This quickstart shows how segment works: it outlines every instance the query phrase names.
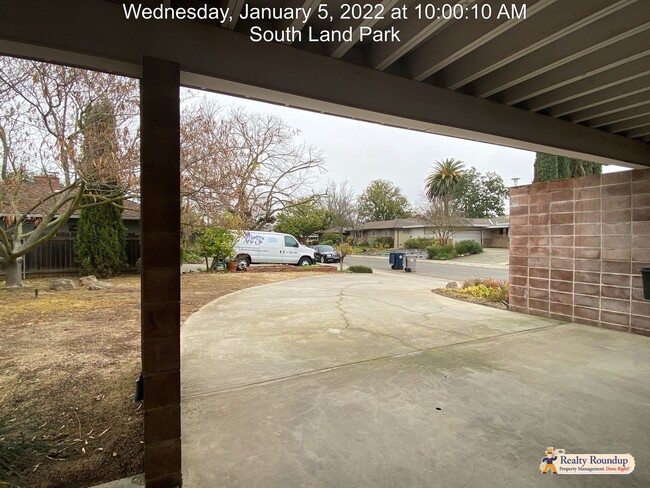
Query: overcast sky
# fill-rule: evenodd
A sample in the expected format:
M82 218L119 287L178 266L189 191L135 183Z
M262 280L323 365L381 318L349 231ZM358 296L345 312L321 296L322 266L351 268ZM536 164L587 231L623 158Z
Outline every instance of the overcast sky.
M532 183L535 153L523 150L401 129L316 113L224 95L207 94L222 106L240 106L249 111L274 114L282 118L292 127L300 130L303 141L322 150L325 154L327 173L323 175L323 189L329 179L338 182L347 180L357 194L361 193L373 179L388 179L401 188L412 204L416 204L423 198L424 180L430 172L435 161L451 158L464 161L468 166L475 166L479 172L493 171L501 175L507 187L513 185L512 178L520 178L519 185ZM620 171L621 167L608 167L605 171Z

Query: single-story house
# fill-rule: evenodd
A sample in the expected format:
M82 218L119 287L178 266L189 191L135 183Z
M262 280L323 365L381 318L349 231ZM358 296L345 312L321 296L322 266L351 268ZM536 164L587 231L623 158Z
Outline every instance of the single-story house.
M20 183L18 192L0 182L0 226L7 228L13 226L14 212L15 207L21 213L26 215L26 219L23 225L23 231L27 232L35 227L40 219L50 211L56 203L55 199L48 196L65 189L57 176L34 176ZM52 239L27 254L24 260L26 273L66 272L76 271L74 248L75 235L80 217L80 213L75 211ZM123 204L122 218L126 229L127 239L126 250L129 268L134 268L140 255L140 206L136 202L125 200Z
M344 235L354 235L358 240L371 241L379 237L392 237L395 248L403 247L407 240L418 237L427 238L434 237L434 231L421 219L416 217L381 221L374 221L363 223L355 230L345 228ZM484 247L494 247L507 248L509 240L509 220L508 216L491 218L475 219L468 219L468 225L457 229L452 238L454 242L465 240L473 240L480 243ZM340 229L328 229L320 232L320 236L327 234L338 234Z
M54 193L61 191L64 187L57 176L34 176L20 183L19 191L14 195L0 183L0 219L4 222L7 217L13 215L11 206L16 206L19 212L24 213L29 212L26 230L28 230L30 219L33 223L50 211L57 201L53 198L47 198ZM122 215L127 234L140 235L140 207L137 203L127 200L122 203L124 207ZM63 226L59 232L76 232L78 222L80 215L76 211Z

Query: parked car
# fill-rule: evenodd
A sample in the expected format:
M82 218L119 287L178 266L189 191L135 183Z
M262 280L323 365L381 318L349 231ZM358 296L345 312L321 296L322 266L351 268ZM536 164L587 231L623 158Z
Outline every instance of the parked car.
M340 256L332 246L328 245L313 245L315 260L322 263L332 262L340 262Z
M288 264L292 264L300 266L306 266L314 263L314 250L299 243L295 237L288 234L277 233L273 232L251 231L244 231L234 247L235 259L240 269L248 266L253 263Z

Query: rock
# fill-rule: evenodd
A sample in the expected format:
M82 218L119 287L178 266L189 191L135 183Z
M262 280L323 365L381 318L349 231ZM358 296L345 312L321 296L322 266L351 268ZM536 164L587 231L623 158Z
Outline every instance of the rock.
M54 291L72 290L75 289L75 285L73 281L69 279L61 278L63 279L57 279L52 281L50 285L50 289Z
M81 277L79 281L82 286L89 286L93 283L98 282L97 278L93 275L88 275L88 276Z
M458 282L451 281L453 282L449 282L446 286L447 289L458 289L459 287L457 283Z
M90 284L89 287L90 290L105 290L114 288L114 285L110 283L101 281L95 281Z

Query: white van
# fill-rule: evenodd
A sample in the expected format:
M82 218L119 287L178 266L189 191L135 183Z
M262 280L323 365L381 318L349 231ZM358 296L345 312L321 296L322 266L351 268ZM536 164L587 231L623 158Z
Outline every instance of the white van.
M296 238L291 235L271 232L253 231L244 231L242 236L237 242L234 247L236 258L240 268L244 268L254 263L290 264L302 266L310 265L315 262L314 251L313 249L300 244Z

